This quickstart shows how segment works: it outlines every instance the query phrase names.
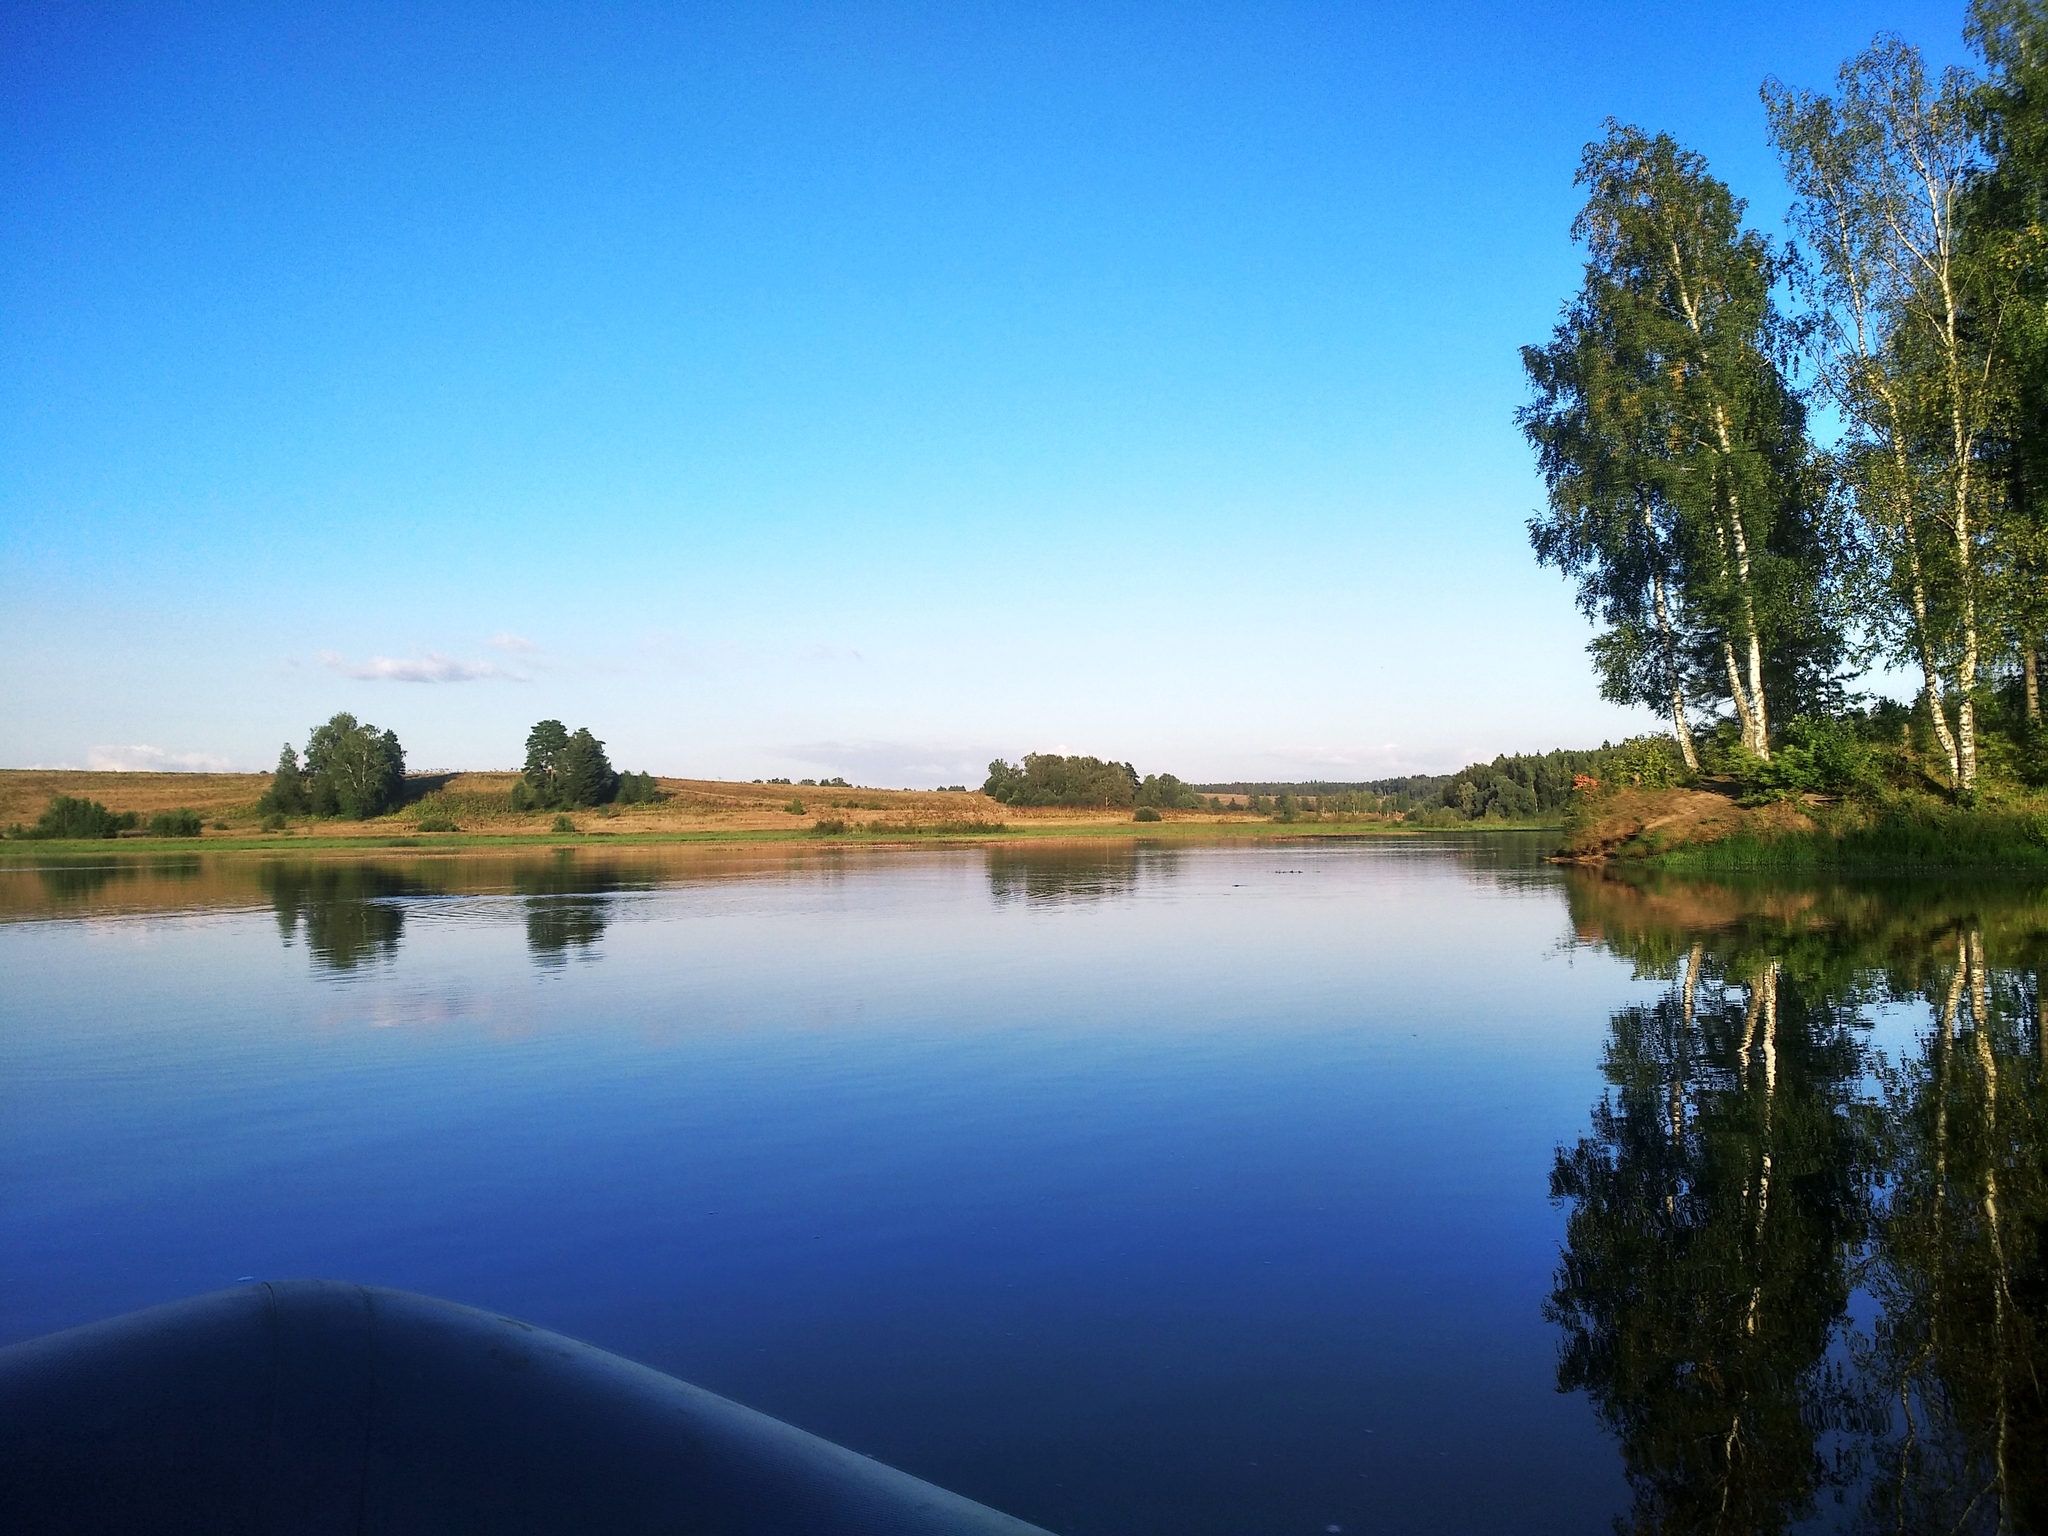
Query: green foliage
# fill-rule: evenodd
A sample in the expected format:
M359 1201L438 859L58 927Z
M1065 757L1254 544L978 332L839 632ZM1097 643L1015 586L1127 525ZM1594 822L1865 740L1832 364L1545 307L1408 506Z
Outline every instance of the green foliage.
M459 826L453 819L443 815L429 815L420 819L416 824L416 829L423 833L453 833L461 830Z
M311 811L311 803L308 788L296 751L287 742L282 748L271 786L258 801L258 811L263 814L304 815Z
M1000 760L992 762L982 792L1001 803L1023 806L1048 806L1128 808L1136 803L1140 782L1131 766L1084 756L1026 754L1021 768Z
M273 811L263 816L260 825L261 830L266 833L277 833L286 831L288 824L284 813Z
M157 814L151 817L148 826L149 834L154 837L164 838L183 837L200 837L204 820L197 811L189 809L179 809Z
M1787 724L1783 740L1768 763L1756 763L1749 776L1750 782L1766 792L1840 794L1874 786L1878 775L1871 750L1850 721L1817 717L1801 717Z
M1133 817L1134 821L1141 822L1159 822L1163 819L1161 813L1155 806L1147 804L1138 806Z
M59 794L54 796L36 823L21 835L31 839L112 839L121 831L135 827L139 819L135 813L115 813L99 802L80 797L76 798Z
M557 833L574 833L578 830L575 824L567 814L557 814L553 821L551 830Z
M655 778L650 772L625 772L618 776L615 803L622 805L648 804L657 801L660 797Z
M1167 809L1199 809L1202 804L1202 797L1172 774L1146 775L1136 789L1134 802L1137 806Z
M620 782L605 753L603 744L585 727L570 733L559 720L544 720L533 725L527 740L527 753L520 786L515 789L514 810L588 808L612 802ZM651 777L635 775L636 782L646 777L646 791L652 796Z
M1584 280L1547 345L1522 351L1536 402L1518 415L1548 488L1549 512L1528 525L1537 558L1576 581L1580 608L1608 628L1591 645L1604 698L1658 709L1684 734L1687 708L1732 697L1749 746L1767 751L1756 717L1768 695L1818 698L1831 688L1843 649L1831 588L1829 505L1808 475L1804 408L1775 363L1793 334L1773 302L1785 261L1762 236L1742 228L1743 203L1675 140L1609 121L1605 138L1587 145L1576 180L1588 196L1572 232L1588 249ZM1730 677L1741 657L1741 695Z
M394 807L401 797L404 773L404 755L395 734L358 721L344 711L311 732L305 754L305 784L310 810L317 815L337 815L358 820L368 819Z
M828 836L845 835L849 829L845 820L840 818L822 818L814 822L810 830L814 834Z
M1664 735L1647 735L1626 740L1608 753L1603 782L1640 788L1663 789L1684 783L1688 776L1675 739Z

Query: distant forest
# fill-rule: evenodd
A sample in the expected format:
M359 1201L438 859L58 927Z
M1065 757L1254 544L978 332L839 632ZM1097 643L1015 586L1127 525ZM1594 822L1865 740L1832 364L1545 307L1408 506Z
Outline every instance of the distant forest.
M1555 820L1563 815L1577 786L1586 781L1662 786L1675 782L1683 772L1674 743L1663 737L1648 737L1582 750L1559 749L1539 754L1506 754L1441 775L1418 774L1365 781L1243 781L1194 784L1188 787L1204 796L1245 796L1254 810L1291 806L1341 814L1374 813L1399 816L1418 823L1445 824L1478 821Z

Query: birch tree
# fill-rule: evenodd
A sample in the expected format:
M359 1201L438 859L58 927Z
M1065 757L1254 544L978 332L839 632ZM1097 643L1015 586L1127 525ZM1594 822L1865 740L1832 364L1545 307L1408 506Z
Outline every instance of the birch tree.
M1985 163L1971 117L1972 80L1954 68L1930 83L1919 53L1894 35L1880 35L1870 49L1843 65L1834 98L1766 83L1763 92L1773 138L1796 196L1792 220L1818 261L1816 320L1823 386L1845 425L1834 457L1878 562L1873 629L1899 659L1918 666L1935 731L1959 797L1973 794L1978 774L1976 693L1983 654L1995 483L1980 461L1996 417L2007 303L1999 285L1968 281L1960 220L1963 199Z
M1700 766L1687 709L1687 696L1696 691L1688 672L1682 583L1678 578L1675 519L1661 482L1658 380L1647 359L1631 351L1612 323L1601 280L1589 271L1586 290L1570 305L1549 346L1523 348L1524 368L1539 398L1517 418L1536 452L1548 492L1548 514L1531 519L1527 531L1540 563L1555 567L1578 582L1577 602L1588 617L1608 627L1589 647L1601 676L1603 698L1667 711L1687 769L1697 774Z
M1615 626L1603 670L1629 678L1639 701L1655 696L1680 726L1687 687L1710 688L1730 701L1744 747L1764 761L1770 757L1769 651L1802 599L1796 559L1787 560L1782 534L1799 516L1803 412L1776 366L1785 328L1772 298L1780 263L1766 240L1742 227L1743 204L1672 138L1609 121L1605 138L1587 146L1576 180L1589 194L1572 234L1588 248L1584 282L1547 348L1525 350L1525 366L1540 396L1521 421L1543 460L1551 517L1531 525L1539 559L1594 575L1593 600ZM1711 672L1675 659L1681 628L1711 656Z
M2010 378L2007 417L1992 456L2003 491L1999 534L2002 626L2021 679L2024 718L2031 733L2041 730L2041 654L2048 635L2048 8L2038 0L1975 0L1966 32L1990 71L1979 96L1990 166L1971 191L1964 225L1980 280L2014 285L2003 365Z

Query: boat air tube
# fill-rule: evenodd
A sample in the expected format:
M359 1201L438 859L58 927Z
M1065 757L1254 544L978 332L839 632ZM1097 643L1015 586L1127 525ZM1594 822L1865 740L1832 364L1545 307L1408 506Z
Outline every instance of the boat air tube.
M255 1283L0 1348L0 1529L15 1532L410 1536L414 1533L668 1533L683 1536L1044 1536L1038 1529L644 1366L511 1319L405 1292L325 1280Z

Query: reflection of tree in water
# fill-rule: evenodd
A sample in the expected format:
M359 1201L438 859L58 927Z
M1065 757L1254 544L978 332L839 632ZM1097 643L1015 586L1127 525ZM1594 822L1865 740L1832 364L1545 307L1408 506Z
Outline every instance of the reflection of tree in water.
M1573 892L1578 928L1671 983L1662 999L1614 1014L1604 1068L1610 1087L1579 1144L1558 1154L1551 1188L1571 1210L1550 1313L1561 1329L1560 1386L1585 1391L1619 1443L1634 1498L1628 1527L1645 1531L1777 1531L1815 1515L1820 1497L1845 1499L1858 1525L1888 1530L2037 1531L2048 1529L2048 1354L2042 1349L2048 1316L2048 1189L2044 1189L2042 964L2048 914L2031 893L1959 902L1925 890L1905 900L1842 892L1666 887L1637 891L1606 881ZM1919 998L1931 1020L1907 1062L1882 1065L1867 1043L1866 1006ZM1852 1328L1848 1298L1861 1285L1880 1310L1874 1326Z
M1030 905L1086 902L1130 895L1146 880L1171 878L1178 872L1185 855L1183 850L1139 844L1102 846L1068 846L993 845L987 851L987 873L992 896L998 906L1020 901Z
M316 965L329 970L350 970L368 959L391 958L399 946L406 914L400 899L427 894L427 887L413 875L393 867L359 863L323 862L298 864L268 862L259 867L259 880L273 903L282 940L289 946L303 925L307 945Z
M586 957L609 925L612 904L618 892L653 888L657 882L645 871L630 872L616 864L582 862L566 854L547 861L516 866L512 876L513 893L524 897L527 940L533 960L545 966L562 966L572 952Z
M138 870L132 865L102 864L55 864L38 867L37 874L45 896L53 905L83 901L95 895L113 880L132 880L138 878Z
M1879 1452L1872 1504L1886 1525L1906 1529L1997 1529L1993 1512L2005 1512L2007 1530L2048 1530L2048 1205L2043 1128L2044 1023L2039 975L1993 969L1981 930L1972 926L1942 943L1939 970L1924 981L1934 1023L1919 1055L1884 1071L1887 1140L1881 1169L1889 1190L1870 1286L1884 1307L1885 1325L1865 1351L1870 1372L1894 1387L1900 1430Z

